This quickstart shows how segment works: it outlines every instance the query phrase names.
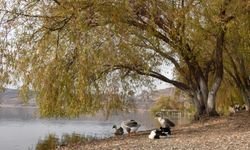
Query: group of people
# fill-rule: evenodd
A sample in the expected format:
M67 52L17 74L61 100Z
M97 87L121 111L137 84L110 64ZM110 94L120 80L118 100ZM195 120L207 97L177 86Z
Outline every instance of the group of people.
M164 117L162 112L158 112L160 113L156 113L156 116L160 124L160 128L158 129L152 130L149 136L147 136L151 139L159 139L169 137L167 136L171 135L171 127L174 127L175 125L172 121ZM120 136L124 134L124 130L126 130L128 134L129 135L135 133L141 125L134 120L127 120L129 121L124 121L121 123L121 127L118 128L115 124L113 127L115 130L114 134L117 136Z

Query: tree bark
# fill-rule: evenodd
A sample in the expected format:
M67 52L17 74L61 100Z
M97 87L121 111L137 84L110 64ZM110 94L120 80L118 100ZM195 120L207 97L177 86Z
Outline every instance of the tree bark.
M217 107L215 107L216 93L212 91L210 92L209 93L207 103L207 114L210 116L218 116L218 114L215 108Z
M242 89L241 92L241 94L245 103L247 107L246 110L249 111L250 111L249 107L250 109L250 89Z
M224 69L223 62L223 54L225 35L225 31L226 29L223 23L220 28L219 34L217 36L216 40L215 57L215 65L216 69L215 74L215 78L209 93L208 95L207 104L207 114L210 116L218 116L218 113L216 112L215 105L216 95L220 87L223 77L223 67ZM220 16L222 18L226 17L225 16L225 12L226 11L222 10Z
M201 78L199 81L200 90L202 98L202 100L204 104L205 107L207 107L208 92L208 87L206 82L204 82L206 81Z
M205 105L200 102L196 96L194 96L192 100L193 100L196 110L196 112L194 116L195 121L196 120L200 120L202 116L204 116L206 113Z

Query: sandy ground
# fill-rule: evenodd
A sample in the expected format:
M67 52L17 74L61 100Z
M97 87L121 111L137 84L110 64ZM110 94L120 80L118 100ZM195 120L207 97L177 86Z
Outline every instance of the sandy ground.
M196 122L189 125L181 126L173 128L173 134L169 138L152 140L148 138L149 132L151 131L140 132L133 136L125 136L124 139L116 138L115 137L106 139L93 141L89 143L82 145L65 146L57 149L60 150L250 150L250 114L246 113L240 113L233 116L227 117L222 117L210 119L205 119L202 121Z

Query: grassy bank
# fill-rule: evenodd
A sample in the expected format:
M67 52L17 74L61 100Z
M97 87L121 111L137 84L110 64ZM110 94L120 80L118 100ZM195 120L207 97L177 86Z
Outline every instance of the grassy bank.
M74 133L72 134L65 134L60 138L59 138L55 135L54 134L50 134L42 140L39 140L36 146L36 150L55 150L57 148L66 146L71 147L69 146L79 145L83 145L95 140L97 140L97 138L89 136L82 135Z

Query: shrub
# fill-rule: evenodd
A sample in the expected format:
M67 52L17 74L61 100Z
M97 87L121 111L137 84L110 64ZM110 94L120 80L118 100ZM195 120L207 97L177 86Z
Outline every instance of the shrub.
M83 144L93 140L96 139L95 137L82 135L74 133L72 134L64 134L60 140L53 134L48 134L50 135L46 136L44 140L39 140L36 146L36 150L55 150L56 148L56 147L60 146L80 144Z
M95 139L95 138L91 136L87 136L74 133L72 134L66 134L62 136L61 143L63 145L69 145L80 144L88 142Z
M59 139L57 138L56 137L54 134L50 134L43 140L39 140L38 144L36 146L36 150L55 150L57 145L59 144Z

